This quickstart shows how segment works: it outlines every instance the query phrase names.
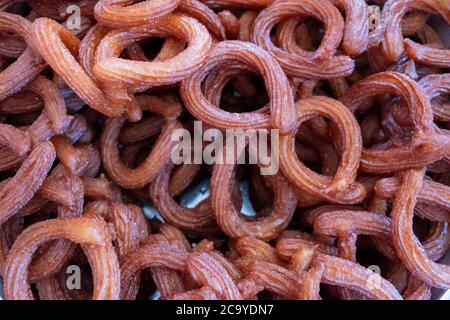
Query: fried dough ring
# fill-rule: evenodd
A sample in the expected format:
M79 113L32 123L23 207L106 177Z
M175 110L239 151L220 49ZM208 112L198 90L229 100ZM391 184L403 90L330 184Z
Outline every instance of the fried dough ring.
M204 62L211 46L211 37L205 27L196 20L187 16L174 14L152 23L129 29L120 29L109 32L101 41L96 51L96 62L92 71L97 79L106 87L112 87L116 89L116 94L126 96L128 92L144 91L150 88L177 83L198 69ZM186 49L174 57L163 61L152 62L142 61L132 61L119 58L121 52L136 41L155 36L174 36L178 38L185 39L188 44Z
M67 168L62 164L58 165L43 183L38 192L38 196L43 196L47 201L51 201L58 204L58 216L62 218L78 217L82 215L84 195L82 180L75 175L95 175L99 169L100 161L98 153L94 150L84 146L78 147L73 147L63 136L57 136L54 140L56 152L62 163L66 163L65 158L69 159ZM34 282L53 275L59 271L61 267L71 256L76 247L73 243L63 240L58 240L49 245L44 252L40 255L39 259L35 259L29 270L29 280ZM17 213L20 216L30 215L36 212L25 210L26 206ZM75 168L73 168L72 163L76 163Z
M171 172L174 166L170 166L170 168L166 169L160 174L155 179L149 186L149 194L156 208L160 213L168 222L176 227L196 233L205 234L217 233L218 229L213 212L210 199L208 198L201 202L194 208L186 208L180 205L173 199L173 195L170 191L170 187L172 183Z
M321 254L320 254L314 259L314 263L321 264L324 269L322 276L322 282L328 284L342 286L357 291L374 299L389 300L402 300L402 297L391 283L372 271L350 261L339 258Z
M302 190L311 195L334 203L347 204L357 203L363 200L366 194L364 186L355 181L357 171L359 164L359 156L362 148L361 135L356 121L349 111L341 104L335 100L324 97L316 97L312 98L300 100L296 103L297 110L298 127L305 121L317 115L328 117L335 122L341 132L342 140L345 144L341 149L343 150L342 159L336 173L333 178L328 177L316 174L301 163L297 158L294 147L295 143L295 135L283 136L280 139L280 166L287 179L297 188Z
M294 119L293 98L288 81L282 70L276 62L268 53L256 46L251 44L239 41L224 41L215 45L209 54L206 62L199 70L181 82L181 94L187 108L196 118L201 120L214 127L222 129L232 128L237 129L245 129L274 128L279 129L281 134L291 133L294 125ZM265 79L268 94L271 100L269 104L270 112L269 116L256 112L237 114L228 112L221 110L208 101L202 92L201 87L202 82L210 72L218 66L231 61L237 61L243 64L249 65L252 69L260 71Z
M382 72L370 76L358 82L349 89L340 99L352 112L356 112L366 103L368 99L376 95L388 92L397 95L408 104L413 124L412 140L408 145L401 147L394 146L384 150L370 149L363 149L361 159L361 170L372 173L381 173L394 172L432 163L443 158L449 154L450 150L450 135L444 130L440 130L433 122L433 115L430 103L418 84L403 74L392 72Z
M115 253L111 243L111 237L104 221L100 218L73 218L71 219L55 219L37 223L28 228L18 237L11 250L6 263L4 279L5 283L5 298L9 300L33 300L33 295L27 280L28 271L27 270L33 255L40 245L51 240L58 239L64 237L81 244L90 261L93 272L94 280L94 288L93 299L118 299L120 286L119 279L119 264Z
M335 56L336 51L340 43L343 36L344 22L340 13L335 6L328 2L321 2L310 0L298 2L287 0L285 1L277 1L273 3L261 12L256 19L253 29L253 41L274 56L283 69L289 76L305 79L320 79L341 77L349 75L354 70L354 64L353 60L346 56ZM289 46L289 50L295 48L295 52L287 52L275 47L270 38L271 29L279 22L287 18L298 16L304 16L302 15L312 16L324 22L326 29L324 37L320 47L313 53L305 52L297 46Z
M357 236L361 234L377 237L379 242L382 241L383 248L389 247L383 253L388 252L393 252L391 234L391 226L390 219L381 215L362 211L352 210L350 211L330 211L321 214L314 219L314 229L318 234L332 236L337 238L338 256L345 259L356 262L356 244ZM340 288L339 292L342 299L349 300L360 300L365 297L344 288ZM395 257L395 262L399 259ZM389 254L387 257L390 258Z
M264 240L269 240L273 239L286 228L290 221L294 212L296 205L296 199L293 191L283 176L279 173L269 176L265 176L265 179L274 194L274 201L271 210L263 217L252 220L247 220L242 217L233 200L231 192L227 191L232 189L237 168L237 164L215 164L211 180L211 201L216 220L221 229L231 238L239 238L249 236Z
M148 104L147 98L143 97L140 104L143 108L148 109L161 114L166 117L166 122L156 143L152 151L145 160L139 167L132 169L126 166L120 158L119 150L117 148L118 140L121 129L125 123L125 117L111 118L106 121L101 138L101 151L103 164L110 177L114 182L123 187L129 189L137 189L143 187L153 180L170 161L172 149L176 146L177 142L172 140L172 131L183 128L182 124L173 119L179 115L180 109L179 105L176 103L169 104L170 108L158 110L159 105L152 105L153 101ZM166 102L162 107L169 106Z
M377 40L381 42L381 50L386 58L390 61L397 61L403 53L406 45L408 55L419 59L419 61L432 64L435 63L448 66L447 50L432 49L416 43L410 40L404 40L402 32L401 21L402 17L410 10L418 10L440 15L448 22L450 21L450 12L449 14L446 2L431 0L416 0L412 1L404 0L393 0L385 2L382 12L382 20L378 31L382 36Z
M420 169L412 169L406 172L399 190L395 198L391 214L392 218L393 242L399 257L410 272L420 279L433 287L446 288L450 288L450 271L448 266L435 263L427 256L422 246L412 231L412 220L414 213L414 208L417 202L417 197L422 187L424 180L425 168Z

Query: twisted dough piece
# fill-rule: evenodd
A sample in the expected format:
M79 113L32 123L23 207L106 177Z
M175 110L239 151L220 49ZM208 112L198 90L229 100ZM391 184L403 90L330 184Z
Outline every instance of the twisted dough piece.
M367 50L369 38L369 33L368 16L368 10L366 1L362 0L330 0L333 4L345 13L345 23L343 40L341 45L344 52L352 57L361 55Z
M368 212L358 211L336 211L320 214L314 221L314 228L317 233L337 237L338 239L338 246L339 256L352 261L356 261L356 238L358 234L363 234L378 237L377 241L382 241L383 254L392 252L392 241L391 222L389 218L381 215ZM417 280L413 281L420 286L414 290L410 287L404 294L405 299L410 299L411 292L417 292L419 289L424 290L423 294L425 298L430 295L430 287ZM348 299L361 299L360 295L355 297L354 293L345 289L340 291L343 298ZM395 254L393 263L399 261ZM431 241L427 241L427 248L430 248ZM389 253L386 258L393 259ZM428 256L434 251L427 251ZM417 281L423 284L417 283Z
M101 202L98 206L104 210L85 212L84 216L88 217L97 215L102 217L107 222L113 225L115 233L114 238L116 246L116 251L119 257L120 258L138 249L141 242L145 240L148 236L147 223L140 208L134 205L127 205L117 202L112 202L104 206ZM91 205L96 205L96 202L88 204Z
M289 76L305 79L320 79L341 77L349 75L354 70L354 61L347 56L335 56L338 47L342 40L344 27L344 22L340 13L336 7L327 1L327 2L308 0L299 2L290 0L284 1L276 1L261 12L256 19L253 29L253 41L264 49L271 53L277 60L283 69ZM295 16L306 16L304 15L313 17L324 22L325 28L325 33L321 45L314 53L306 52L298 46L289 46L287 52L276 47L271 40L270 35L271 29L279 22L285 19Z
M139 26L153 20L156 20L174 11L183 0L160 0L144 1L137 3L133 0L101 0L96 3L94 11L96 20L103 25L113 28L126 28Z
M80 64L83 68L86 73L93 79L95 79L95 77L92 70L95 63L95 54L98 46L103 38L107 35L110 30L110 28L101 25L101 24L97 24L90 28L85 37L81 40L79 48L79 56Z
M432 106L434 118L439 121L450 122L450 103L442 103L431 101L435 98L442 94L446 94L450 93L450 73L443 74L429 75L421 79L419 83L428 96Z
M186 269L186 261L189 255L187 251L178 247L177 245L169 244L163 236L157 234L158 240L153 240L143 244L139 249L126 255L122 260L120 273L121 279L121 299L132 299L136 292L136 288L132 287L132 283L130 280L139 275L141 271L147 268L163 267L182 272ZM154 238L156 236L149 236Z
M25 132L14 129L10 126L5 124L0 125L2 134L2 142L8 147L3 147L1 154L2 160L0 170L8 170L13 168L18 164L23 161L27 152L36 145L49 140L53 137L55 133L45 110L28 128L27 127ZM65 135L74 141L85 138L88 129L83 121L83 117L76 115L65 129ZM44 100L58 103L62 101L57 91L53 90L52 85L48 86L38 93ZM59 106L51 104L48 109L60 110L65 110L64 104ZM11 136L11 129L19 134L14 133L15 137ZM65 118L70 120L70 117Z
M421 31L425 26L430 15L428 12L413 10L415 11L410 11L404 16L403 17L401 22L402 26L402 31L403 35L407 36L412 35L416 33Z
M158 139L151 152L140 166L132 169L126 166L122 161L117 147L120 131L126 121L124 117L114 118L110 118L106 121L101 138L101 151L103 164L106 170L113 181L124 188L131 189L135 189L142 188L155 178L161 171L171 160L171 152L178 142L172 140L172 134L174 130L183 128L182 124L176 120L180 112L180 107L178 103L173 101L162 101L163 103L159 104L161 100L155 97L142 96L137 100L142 109L152 111L160 114L164 116L166 120L165 124Z
M10 35L12 36L5 34L7 35L2 35L2 42L0 45L0 55L6 58L12 58L16 59L20 57L26 49L27 45L25 41L19 36L15 35Z
M434 261L438 261L444 257L450 247L450 235L448 227L448 223L437 222L432 222L430 228L429 232L426 238L422 244L428 255L430 259Z
M234 40L232 39L237 39L239 32L239 22L237 18L231 11L227 10L223 10L218 14L221 21L225 29L227 39Z
M426 76L419 81L419 83L423 90L427 95L431 103L435 120L446 122L450 121L450 105L448 102L440 100L438 96L450 93L450 76L449 72L444 74L433 74ZM404 103L398 103L393 106L392 115L397 123L403 126L407 126L411 125L411 120L407 108Z
M269 262L250 259L241 259L235 262L244 275L245 286L253 287L250 291L254 290L257 293L262 290L266 290L283 298L295 299L297 295L297 277L295 273L281 266Z
M62 219L79 217L83 214L84 194L83 185L80 178L72 174L62 166L58 166L51 175L45 182L39 193L45 195L46 199L58 201L57 192L62 189L69 190L63 193L60 191L59 195L69 196L65 200L70 200L70 205L64 206L62 201L56 202L58 205L58 218ZM75 251L77 246L73 243L64 239L59 239L50 243L42 252L37 259L35 258L28 269L28 282L37 282L55 275L68 261Z
M264 261L279 265L283 265L283 261L277 256L275 249L269 244L263 241L253 237L245 237L237 239L235 246L241 258L253 260Z
M24 300L30 300L34 298L27 280L28 271L28 267L34 254L39 246L49 241L62 238L66 238L78 243L81 245L90 262L93 273L94 283L94 288L93 299L118 299L120 287L119 270L119 265L115 251L111 243L111 237L106 224L102 219L98 218L85 218L55 219L37 223L29 227L18 237L13 246L6 262L4 278L5 294L5 299Z
M163 128L165 123L165 119L159 115L154 115L143 119L137 123L131 123L126 126L122 129L119 137L119 141L125 145L134 144L145 141L149 138L156 136Z
M450 14L447 1L433 0L390 0L385 3L382 12L382 17L380 25L375 32L379 35L376 44L380 43L383 55L390 61L397 61L407 47L407 54L414 59L423 63L447 67L449 66L448 54L448 50L436 49L424 46L403 38L401 20L406 13L411 10L418 10L428 12L442 16L449 24L450 20Z
M257 16L258 16L258 12L250 10L246 10L239 18L239 33L238 40L250 42L251 40L252 31L254 22Z
M8 148L19 157L25 156L29 152L32 147L32 141L29 135L21 130L13 126L6 124L1 123L0 126L0 144Z
M13 178L9 179L6 183L0 190L0 225L4 223L15 214L30 200L42 184L44 180L51 168L56 157L55 150L52 143L48 142L44 142L35 146L31 153L22 164L20 168L16 173ZM30 182L30 177L32 178Z
M95 54L100 43L103 39L110 31L110 29L97 23L96 25L89 30L81 42L79 49L79 57L80 63L84 70L100 89L102 86L96 78L93 71L93 68L95 64ZM122 106L126 104L126 111L128 120L135 122L141 120L142 116L142 112L133 97L122 93L120 94L116 92L115 87L105 88L104 94L108 100L109 98L111 103Z
M180 170L173 170L173 165L162 171L149 186L149 194L155 207L160 213L166 221L176 227L186 230L195 234L213 234L218 232L219 230L215 221L215 217L212 210L211 202L209 197L198 204L193 208L186 208L180 205L174 200L173 186L177 175ZM183 180L193 180L186 176L182 176ZM171 177L171 172L175 173ZM197 169L192 172L196 173Z
M116 251L119 257L130 251L134 250L139 246L139 242L147 237L147 226L140 209L132 205L127 206L119 203L109 203L106 201L95 201L86 205L84 213L84 218L93 217L101 217L105 219L113 229L113 238ZM60 283L59 275L55 273L55 276L46 278L37 283L40 299L47 300L61 300L86 299L89 297L86 292L78 293L71 292L66 287ZM66 260L72 258L75 250L66 252ZM67 241L73 246L77 247L77 245L67 240L57 240L60 241ZM115 191L109 190L104 190L105 195ZM56 271L62 270L60 266ZM106 187L110 190L110 185Z
M162 190L162 197L153 198L154 204L157 207L159 199L163 200L163 205L157 209L164 215L167 212L163 208L170 210L167 216L172 216L172 214L184 216L182 207L178 207L176 203L170 201L170 197L174 197L178 196L189 187L197 176L197 174L201 166L199 165L183 164L171 172L170 180L168 185L168 189L163 189L161 184L156 186ZM149 141L143 141L128 146L122 150L122 156L125 165L132 167L141 162L146 154L147 154L148 150L145 146ZM151 201L148 188L144 188L132 191L135 196L139 199L143 199L143 201ZM169 173L170 168L164 168L163 171L154 179L156 180ZM164 201L169 199L169 203ZM162 130L158 130L157 134ZM170 206L175 204L175 207ZM186 219L185 222L189 222ZM166 217L165 219L170 220Z
M33 50L32 26L30 22L24 18L20 16L4 12L0 12L0 29L4 31L16 33L23 38L27 44L27 48L14 63L10 65L0 73L0 100L3 100L19 91L39 74L46 66L45 61L37 54Z
M161 299L172 299L176 296L185 292L186 282L183 276L178 271L165 267L154 267L150 269L152 277L161 294ZM169 243L174 245L183 250L189 251L192 249L188 240L180 230L170 225L166 224L160 227L160 233ZM163 237L161 240L155 240L158 241L163 241Z
M225 129L245 129L274 128L279 129L281 134L286 134L292 132L295 122L292 93L287 78L275 60L266 52L255 45L239 41L224 41L215 45L209 54L205 64L193 74L182 81L180 90L184 102L189 111L197 118L216 128ZM270 100L269 104L270 116L256 112L237 114L221 110L206 99L201 89L202 82L211 71L218 66L236 61L242 64L249 65L252 70L258 71L263 75Z
M231 276L220 261L210 253L202 252L194 252L189 255L186 264L186 271L190 273L194 280L199 283L202 287L200 290L204 293L211 290L212 294L207 294L210 296L214 296L219 299L228 300L242 300L242 297L238 287L234 282ZM189 297L191 293L187 292L182 298Z
M406 76L395 72L382 72L370 76L358 82L349 89L340 100L353 112L357 112L371 97L388 92L398 96L408 105L413 125L413 130L411 140L405 145L396 146L395 142L383 149L363 149L361 159L360 167L362 171L373 173L380 173L395 172L424 165L427 165L442 159L450 153L450 134L445 130L440 130L433 122L433 115L431 106L428 98L417 83Z
M65 218L82 216L84 195L82 181L77 175L95 176L100 166L100 161L98 152L89 146L84 145L73 147L66 137L59 136L52 139L55 146L56 152L61 162L45 180L34 198L16 214L20 217L37 213L33 210L28 208L35 198L43 197L45 202L50 201L58 205L58 217ZM49 277L57 273L72 255L76 247L71 242L63 240L58 240L47 246L38 259L34 259L29 271L29 280L33 282Z
M311 298L318 297L319 293L311 290L316 290L320 288L313 284L319 281L323 283L344 287L358 292L368 296L372 299L391 300L402 300L402 297L391 283L383 278L379 275L369 270L354 262L340 258L321 253L315 253L311 261L315 276L321 279L308 279L304 287L299 289L307 289L306 297ZM282 239L277 243L276 250L282 256L292 257L299 250L303 250L308 249L308 245L303 245L294 249L289 239ZM315 268L319 268L319 273ZM312 249L315 250L313 245Z
M274 198L272 208L266 208L264 217L248 220L242 217L233 200L231 191L235 182L234 178L238 167L236 163L232 164L225 164L215 164L213 170L211 182L211 202L216 220L222 231L232 238L239 238L249 236L264 240L271 240L277 237L287 226L292 218L296 205L296 199L293 191L283 176L279 173L272 175L264 176L265 181L273 192ZM263 164L258 163L258 166L263 167ZM235 157L238 159L239 155Z
M313 265L316 264L323 266L322 280L323 283L345 287L361 293L368 296L373 299L388 300L402 300L402 297L391 283L372 271L350 261L339 258L321 254L319 254L314 260Z
M414 208L417 202L417 197L422 187L425 173L425 168L420 169L412 169L407 172L403 178L401 186L395 198L391 214L394 245L399 256L403 263L408 269L415 276L433 287L450 288L450 271L448 266L435 263L428 256L412 230L414 212Z
M340 286L366 294L375 299L401 299L400 295L391 283L356 263L317 252L317 243L287 244L291 239L280 239L276 249L279 255L290 259L289 265L284 267L265 261L243 259L236 262L245 275L245 280L255 282L262 287L283 297L294 299L319 299L319 282Z
M302 278L299 290L299 300L321 300L320 293L320 286L322 277L324 272L324 268L322 264L318 264L310 267L308 271L302 276Z
M403 69L402 72L407 74L414 78L426 76L430 73L437 73L439 68L417 63L406 54L403 54L394 64L383 55L380 47L370 47L368 50L368 54L369 64L373 71L378 72L385 71L389 69L392 71L398 71L395 69ZM416 30L412 35L417 37L424 46L432 48L444 48L445 45L436 31L428 24L424 24L420 29ZM402 22L407 22L405 18Z
M67 115L67 111L65 102L61 94L59 89L54 82L49 80L42 76L37 76L34 80L29 83L24 89L34 93L42 98L45 107L43 111L51 123L52 129L55 135L60 135L67 129L70 123L73 118Z
M404 43L406 50L408 56L412 59L423 64L440 67L441 68L450 68L450 50L435 48L419 44L407 38Z
M46 61L52 68L55 72L59 74L62 78L73 90L81 99L93 108L107 116L116 117L122 114L124 110L124 105L114 105L105 95L95 82L82 68L76 60L80 45L80 40L74 36L66 29L55 21L45 18L37 18L33 24L33 29L34 45Z
M206 28L196 20L187 16L174 14L152 23L129 29L121 29L112 31L104 37L97 48L95 64L93 70L94 75L106 88L111 87L116 90L115 95L122 95L126 97L128 91L135 92L145 91L150 88L177 83L195 71L203 64L210 49L212 40L210 35ZM170 36L183 39L187 42L187 48L176 56L163 61L150 62L144 61L131 61L119 58L121 52L131 44L143 39L156 36L166 37Z
M220 41L225 40L226 36L226 32L225 27L219 15L217 14L211 9L204 4L196 0L183 0L177 9L177 10L190 16L196 19L206 27L213 37Z
M418 204L417 208L425 206L423 205L433 206L434 210L434 214L431 216L427 216L428 219L439 222L443 222L450 221L450 205L448 201L450 197L450 187L433 181L429 179L425 179L419 194L417 196L417 200ZM401 179L397 178L386 178L378 181L374 188L377 195L383 198L395 198L395 196L398 192L401 186ZM436 214L441 210L445 214ZM417 214L420 214L419 209Z
M430 259L437 261L443 257L449 248L450 235L449 235L447 222L431 222L428 233L422 242L422 245ZM383 197L391 197L388 195L390 186L395 185L392 180L396 181L396 178L380 179L375 186L375 193L370 202L369 209L372 212L383 215L387 215L387 202ZM392 250L391 245L387 245L379 239L373 237L373 241L378 251L380 252L390 260L396 262L398 259L396 252ZM429 210L419 210L420 203L416 207L416 213L426 219L430 219L432 221L446 221L440 217L436 219L435 209ZM428 192L422 192L422 194L426 193ZM384 189L381 192L380 189Z
M332 2L336 7L345 12L345 21L344 34L341 46L343 51L348 55L354 57L361 55L367 50L368 44L368 37L369 33L368 20L363 18L368 16L366 1L358 0L333 0ZM299 53L304 55L306 53L298 47L297 42L301 44L303 48L307 48L314 51L306 24L301 27L306 37L298 41L296 40L299 24L306 19L303 17L300 18L292 18L288 20L284 20L277 29L277 42L283 50L293 53ZM314 52L309 52L308 55L314 56ZM324 43L320 44L323 48Z
M300 100L296 103L297 110L297 128L304 122L318 115L328 118L334 121L339 129L341 140L345 144L341 146L342 154L341 161L335 174L332 178L318 174L309 169L298 160L295 150L295 134L280 137L280 166L285 176L294 186L315 197L335 203L348 204L357 203L363 200L366 193L363 185L355 181L362 147L361 134L356 120L346 107L337 101L326 97L316 97L312 98Z

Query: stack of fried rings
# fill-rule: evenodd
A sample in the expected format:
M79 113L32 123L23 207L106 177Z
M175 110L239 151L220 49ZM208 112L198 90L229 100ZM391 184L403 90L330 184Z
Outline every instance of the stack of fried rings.
M157 295L162 299L338 299L431 299L431 288L450 289L450 268L441 261L450 249L450 51L443 36L450 25L450 1L435 0L389 0L385 1L343 0L157 0L153 1L93 0L0 0L0 271L5 299L148 299ZM248 131L266 138L266 151L273 156L270 164L256 149ZM180 132L201 140L187 140L192 154L183 149L181 163L173 159L180 150ZM186 195L203 185L201 201L186 204ZM230 131L243 133L242 149L227 135ZM80 273L80 283L73 285L68 277L73 272ZM210 143L224 143L223 149L212 149ZM208 161L205 153L226 161ZM240 163L243 154L255 162ZM264 173L274 163L277 170Z

